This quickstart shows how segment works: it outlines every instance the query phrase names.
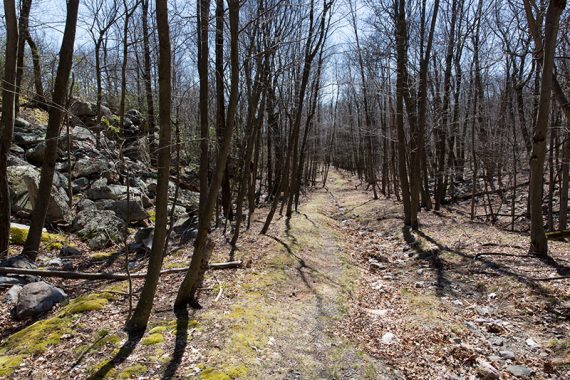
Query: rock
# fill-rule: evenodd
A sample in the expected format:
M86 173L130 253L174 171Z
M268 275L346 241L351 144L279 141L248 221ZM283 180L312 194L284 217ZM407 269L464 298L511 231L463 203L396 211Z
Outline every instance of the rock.
M506 360L514 360L516 357L514 353L514 352L506 350L502 351L499 352L499 353L501 357L502 358Z
M46 146L45 142L41 142L26 152L25 157L28 161L34 165L38 166L42 166L45 156ZM63 157L64 152L58 149L58 157Z
M73 222L73 229L77 231L78 236L83 240L86 241L91 249L101 249L120 242L123 238L125 232L126 226L124 221L116 216L114 212L109 210L85 210L78 213Z
M6 293L4 297L4 302L8 304L12 304L14 305L16 304L18 300L19 294L23 287L20 285L13 285Z
M388 332L384 334L381 339L382 343L388 345L395 343L397 341L397 337L392 333L390 332Z
M14 131L13 142L18 146L26 148L37 145L45 140L45 135L42 131L32 132L22 132Z
M89 185L89 181L87 178L83 177L79 177L72 182L72 190L74 193L78 193Z
M382 318L388 315L389 311L390 310L384 309L367 309L366 311L371 315L377 317L382 317Z
M78 248L70 246L64 246L60 251L59 256L65 257L72 256L79 256L81 255L81 251Z
M107 209L114 211L117 216L122 219L128 222L137 222L148 219L149 215L146 211L141 203L137 201L133 200L128 201L126 200L119 200L111 203Z
M123 155L133 160L140 161L146 164L150 164L150 159L149 148L146 137L143 137L136 139L130 144L124 148Z
M94 144L96 144L96 138L95 134L88 129L80 126L75 126L71 131L71 133L74 139L82 141L88 141Z
M72 103L69 110L74 116L72 123L75 125L90 127L96 126L97 122L97 105L98 104L80 100L76 100L76 101ZM113 116L111 111L106 107L102 105L101 108L101 115L109 119Z
M504 342L504 339L500 337L494 337L489 340L489 343L494 346L503 346Z
M21 284L19 283L23 283L16 277L0 276L0 287L6 287Z
M72 212L69 206L67 194L63 188L52 186L51 195L48 205L46 219L51 222L56 222L63 221L67 223L70 223L72 219ZM23 177L24 182L26 183L29 196L32 208L35 204L38 196L40 176L33 173L26 173Z
M17 117L16 117L14 121L14 128L17 129L29 129L32 127L31 123L21 118Z
M129 118L134 125L142 125L144 118L140 111L139 111L135 109L129 109L125 114L125 116Z
M93 201L103 199L107 199L118 200L122 198L126 194L127 190L127 186L117 185L104 185L100 186L94 183L85 193L85 197Z
M77 211L80 212L86 210L96 210L97 208L95 202L86 198L83 198L77 203L76 208L77 206Z
M17 156L10 154L7 159L7 165L8 167L17 166L29 166L29 163Z
M97 210L111 210L112 212L112 203L115 202L111 199L100 199L94 202Z
M63 264L63 262L61 258L56 258L49 260L46 264L48 265L46 266L57 267L61 267Z
M476 309L477 313L481 316L489 316L492 314L492 310L491 308L486 306L482 307L478 306Z
M37 269L37 266L25 256L21 255L17 255L19 256L13 256L7 259L0 262L0 266L3 267L8 267L26 269Z
M78 160L75 164L72 171L72 178L89 177L93 175L99 176L112 168L108 160L101 159L97 158L92 158L86 157Z
M152 245L154 236L154 228L140 228L136 233L134 239L135 239L135 243L139 244L144 248L148 250L152 249Z
M456 306L463 306L463 302L460 300L455 300L451 302L453 303L452 304Z
M533 349L539 348L540 346L534 339L530 338L529 338L525 341L528 346Z
M23 319L29 317L33 317L50 310L54 305L64 300L67 296L62 290L47 283L42 281L25 285L19 293L18 300L14 312L15 319Z
M17 145L11 145L10 150L11 153L20 154L20 155L25 153L25 150L19 146Z
M535 371L525 366L519 365L511 365L506 368L506 370L516 377L523 378L530 377L533 375Z
M489 356L488 360L490 361L488 362L494 363L499 362L501 358L500 357L495 355L490 355L492 356Z
M492 380L499 379L500 377L500 372L487 361L483 360L479 360L479 365L477 368L477 372L481 377L482 378L488 380Z

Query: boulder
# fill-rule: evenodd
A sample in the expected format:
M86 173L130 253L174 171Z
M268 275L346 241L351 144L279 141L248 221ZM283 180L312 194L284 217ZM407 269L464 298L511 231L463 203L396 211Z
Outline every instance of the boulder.
M154 235L154 228L140 228L136 233L134 237L135 241L135 243L139 244L140 246L149 251L152 247Z
M14 121L14 129L17 130L22 130L22 129L26 130L31 128L32 127L31 123L21 118L17 117L16 117Z
M120 242L123 238L125 232L126 226L124 221L116 216L114 212L109 210L85 210L78 213L73 222L73 228L81 239L87 242L91 249L101 249Z
M20 285L13 285L6 293L4 299L5 303L14 305L16 304L18 300L19 294L23 287Z
M137 222L148 219L149 215L144 208L140 201L130 200L128 203L126 199L112 202L106 209L111 210L120 218L128 222Z
M126 112L125 116L135 125L140 125L144 122L144 118L141 112L135 109L131 109Z
M32 164L36 166L41 166L44 160L46 148L45 142L41 142L28 150L25 155L26 159ZM65 153L60 149L58 147L58 157L63 157Z
M80 256L81 254L81 252L78 248L70 246L63 246L60 251L59 256L63 257L76 256Z
M72 190L74 193L78 193L89 185L89 181L87 178L83 177L79 177L72 182Z
M85 198L83 198L77 203L76 208L77 206L77 211L80 212L86 210L96 210L97 208L95 202Z
M72 136L75 140L84 141L88 141L92 143L92 144L96 144L97 139L96 138L95 134L88 129L80 126L75 126L71 131Z
M67 297L64 291L54 286L42 281L24 285L17 296L17 302L14 311L14 317L17 319L23 319L36 316L50 310L53 306L62 301Z
M124 148L123 154L127 157L133 160L140 161L146 164L150 164L150 159L149 148L146 137L140 137L140 138L133 140L134 141Z
M75 164L72 171L72 178L89 177L93 175L99 176L110 169L111 167L109 160L94 158L85 157L78 160Z
M97 116L97 104L95 103L79 100L77 100L71 104L69 111L74 115L79 118L83 118ZM108 107L101 105L101 112L102 116L112 117L112 113Z
M58 222L63 221L67 223L71 222L73 217L72 212L68 204L69 200L65 190L61 187L52 186L51 195L48 206L46 218L48 222ZM39 174L28 172L22 176L25 184L26 184L29 197L32 207L35 205L38 195L40 178Z
M94 201L102 199L107 199L118 200L122 198L126 195L127 191L127 187L120 185L99 185L95 183L85 192L85 196L89 199Z

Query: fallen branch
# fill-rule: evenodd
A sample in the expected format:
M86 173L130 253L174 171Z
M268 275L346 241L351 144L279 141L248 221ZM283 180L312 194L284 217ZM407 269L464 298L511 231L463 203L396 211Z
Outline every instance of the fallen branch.
M69 279L102 280L124 280L128 279L128 275L123 273L95 273L47 270L33 269L29 269L6 267L0 267L0 274L31 275L45 277L55 277ZM239 268L243 265L241 261L230 261L232 262L216 263L209 264L209 269L216 270ZM161 271L159 275L171 274L189 271L189 267L185 267L183 268L174 268ZM129 276L132 278L144 278L147 273L134 273Z

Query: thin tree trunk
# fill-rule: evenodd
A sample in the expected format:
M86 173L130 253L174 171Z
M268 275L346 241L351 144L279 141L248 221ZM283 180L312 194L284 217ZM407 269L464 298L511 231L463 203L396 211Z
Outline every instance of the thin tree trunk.
M16 73L18 37L18 29L16 11L15 0L3 0L6 25L6 48L4 64L4 73L2 97L2 113L0 121L0 127L1 131L0 140L0 258L7 256L9 247L10 219L11 215L10 194L7 176L7 160L12 140L15 115Z
M148 270L140 297L136 307L126 326L130 331L140 331L145 329L148 323L160 275L167 238L168 212L168 197L171 148L171 110L172 100L171 77L172 73L171 58L170 31L168 17L168 7L167 0L156 0L156 16L159 39L159 67L158 71L159 81L159 121L160 125L158 155L158 172L155 213L156 217L153 242L151 249Z
M50 199L57 156L57 148L59 132L65 112L64 111L70 74L72 66L76 28L78 14L79 0L69 0L67 4L67 15L64 33L59 57L59 61L52 99L49 106L49 116L45 141L46 147L43 161L38 189L38 196L32 214L29 232L22 252L32 260L36 259L38 254L42 231L47 213L48 204Z

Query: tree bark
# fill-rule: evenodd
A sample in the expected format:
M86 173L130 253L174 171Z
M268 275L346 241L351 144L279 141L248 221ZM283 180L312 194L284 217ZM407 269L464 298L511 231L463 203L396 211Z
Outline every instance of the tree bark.
M129 331L140 331L145 329L148 323L159 279L167 237L168 213L168 202L169 176L171 156L171 111L172 97L171 78L172 74L171 57L170 30L168 16L168 5L167 0L156 0L156 16L159 39L159 122L160 126L158 154L158 174L156 196L154 237L150 255L148 270L144 285L137 306L126 326Z
M554 58L560 16L566 4L564 0L551 0L546 13L545 22L545 35L542 52L542 68L539 98L535 129L533 135L532 148L530 160L530 182L529 191L531 226L531 237L530 252L540 256L546 256L548 252L548 245L543 223L542 204L544 165L546 150L546 135L548 127L550 108L550 99L552 90Z
M7 160L12 140L15 115L16 73L18 37L18 30L15 1L13 0L3 0L5 14L6 30L6 46L4 66L4 82L2 88L2 113L0 121L0 233L0 257L5 257L8 253L9 243L11 208L9 187L7 176Z
M64 112L67 95L67 89L73 61L73 55L79 4L79 0L68 0L67 5L67 14L65 28L59 56L59 61L52 98L49 107L48 123L45 141L46 147L43 161L38 189L38 197L32 214L29 232L22 252L32 260L36 259L38 254L41 236L44 225L50 199L57 156L57 148L59 132L65 112Z

